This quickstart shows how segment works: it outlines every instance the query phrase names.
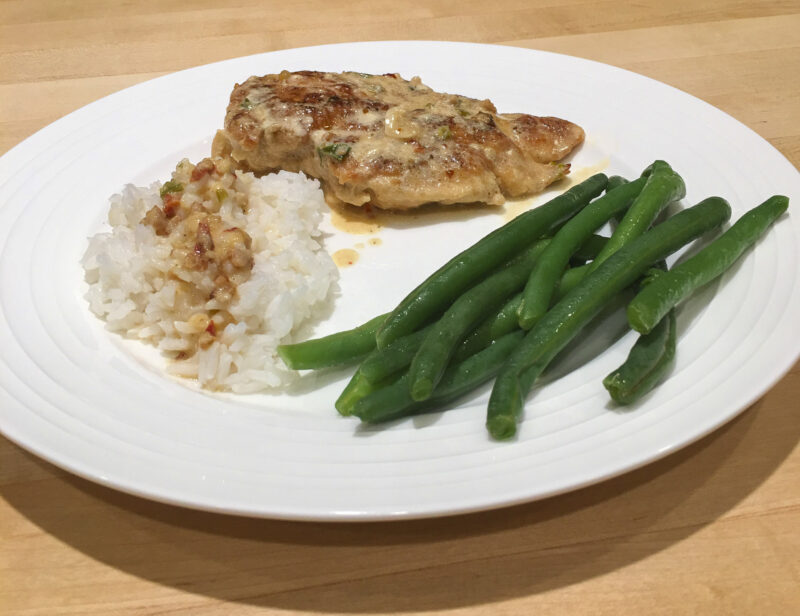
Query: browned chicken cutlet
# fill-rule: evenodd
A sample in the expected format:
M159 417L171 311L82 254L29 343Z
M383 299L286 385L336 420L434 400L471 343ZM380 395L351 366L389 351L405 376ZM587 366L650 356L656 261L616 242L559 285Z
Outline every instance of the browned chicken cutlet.
M492 102L435 92L415 77L408 82L396 74L370 75L360 73L286 72L251 78L233 88L223 128L215 138L214 155L229 154L256 172L278 170L301 171L322 181L327 194L357 206L368 204L385 209L408 209L432 202L446 204L481 202L500 205L508 198L537 193L569 172L569 164L558 163L585 139L581 127L560 118L498 113Z

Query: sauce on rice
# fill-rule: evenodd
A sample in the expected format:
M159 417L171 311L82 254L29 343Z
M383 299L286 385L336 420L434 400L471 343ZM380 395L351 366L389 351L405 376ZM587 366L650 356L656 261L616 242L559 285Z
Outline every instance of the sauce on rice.
M152 227L156 235L167 238L172 246L171 258L175 265L175 277L181 282L178 290L180 308L190 329L197 330L196 346L204 350L214 342L218 330L235 321L227 309L236 296L238 285L248 279L254 264L251 237L239 226L229 226L219 215L220 208L227 199L233 199L241 209L246 209L246 200L242 194L233 190L235 179L233 164L229 158L205 158L196 165L186 160L179 163L170 180L163 185L160 194L162 203L151 208L141 220L142 224ZM203 274L186 280L179 273L180 269ZM182 351L177 354L177 359L186 359L192 352ZM209 302L213 302L214 308L208 309Z

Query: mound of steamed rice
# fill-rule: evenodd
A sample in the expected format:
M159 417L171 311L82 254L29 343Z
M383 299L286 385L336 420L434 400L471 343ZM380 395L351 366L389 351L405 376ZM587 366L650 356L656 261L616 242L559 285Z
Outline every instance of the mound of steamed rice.
M158 183L147 187L126 186L121 194L112 196L108 220L112 230L92 236L82 262L89 287L86 297L93 312L105 321L109 330L156 346L170 359L167 370L175 375L196 379L204 388L246 393L282 387L291 383L295 374L284 366L276 351L278 344L291 341L292 332L324 310L331 301L338 273L332 259L321 246L319 224L326 205L318 182L299 174L281 172L257 178L253 174L236 171L232 187L239 199L226 199L218 212L227 225L244 229L252 240L253 266L248 280L239 284L228 311L233 318L206 348L197 348L197 328L183 315L176 314L176 296L196 272L185 271L170 257L173 247L168 237L158 236L152 227L141 222L148 210L162 203Z

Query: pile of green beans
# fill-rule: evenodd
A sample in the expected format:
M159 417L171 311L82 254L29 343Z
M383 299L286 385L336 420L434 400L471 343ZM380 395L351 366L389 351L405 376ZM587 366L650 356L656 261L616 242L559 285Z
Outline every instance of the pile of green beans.
M489 402L486 427L495 439L508 439L516 433L516 424L521 415L524 401L534 383L559 351L565 347L604 307L649 269L651 265L676 251L690 241L726 222L730 215L730 206L723 198L711 197L690 208L679 213L622 247L593 272L589 274L545 315L528 334L516 352L507 360L497 378Z
M667 271L664 260L689 242L725 224L732 210L726 200L711 196L655 225L665 206L686 196L685 181L665 161L655 161L634 181L598 174L487 235L444 265L409 294L395 309L348 331L279 348L279 354L290 368L304 371L360 363L334 406L342 414L369 423L385 422L447 406L494 377L485 423L492 438L503 441L514 436L529 392L557 354L602 310L639 291L626 307L630 327L640 333L625 362L602 382L617 404L634 404L664 380L673 362L677 345L675 306L701 286L723 274L788 209L788 198L775 195L740 218L735 224L691 258ZM609 238L595 233L612 219L619 222Z

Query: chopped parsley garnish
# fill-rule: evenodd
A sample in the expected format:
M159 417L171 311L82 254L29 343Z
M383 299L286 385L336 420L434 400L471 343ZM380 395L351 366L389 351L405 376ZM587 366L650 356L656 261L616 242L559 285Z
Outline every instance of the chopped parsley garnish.
M463 117L467 117L469 114L468 110L463 109L462 105L465 100L460 97L456 96L453 104L458 113Z
M345 143L335 143L317 148L317 151L321 161L326 157L328 157L340 162L351 152L351 146Z
M452 137L452 132L448 126L439 126L436 132L436 135L439 139L446 140Z
M163 184L159 192L161 197L164 197L166 194L180 192L184 190L183 184L172 180L170 180Z

